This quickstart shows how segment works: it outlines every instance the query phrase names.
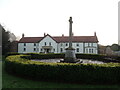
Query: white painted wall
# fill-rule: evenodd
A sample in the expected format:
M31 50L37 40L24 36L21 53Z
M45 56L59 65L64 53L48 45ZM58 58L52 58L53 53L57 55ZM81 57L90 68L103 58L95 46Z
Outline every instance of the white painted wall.
M79 42L79 43L73 43L72 45L75 50L75 53L83 53L83 48L84 50L83 45L83 43ZM79 50L79 52L77 52L77 47ZM78 44L79 46L76 45Z
M38 52L37 49L37 44L36 42L36 46L34 46L34 43L26 43L26 46L24 46L24 43L18 43L18 53L27 53L32 52L37 53ZM24 48L26 48L26 51L24 51ZM36 51L34 51L34 48L36 48Z
M51 37L47 36L45 38L39 42L39 52L44 52L44 50L41 51L43 45L44 46L45 46L45 42L46 42L46 46L51 46L49 44L50 42L52 47L51 52L58 53L57 52L57 45L56 41L54 41ZM54 51L55 48L55 52Z

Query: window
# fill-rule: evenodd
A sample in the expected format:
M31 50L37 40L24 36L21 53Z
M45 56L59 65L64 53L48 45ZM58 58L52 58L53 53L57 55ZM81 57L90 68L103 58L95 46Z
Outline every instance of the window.
M24 48L23 51L26 51L26 48Z
M54 51L55 53L55 49L53 49Z
M94 53L93 49L91 49L92 51L90 52Z
M60 51L63 52L63 48L61 48Z
M88 49L86 49L86 53L88 53Z
M68 46L68 43L66 43L66 46Z
M88 46L93 46L93 43L88 43Z
M26 46L26 43L24 43L24 46Z
M89 53L94 53L94 49L89 49Z
M45 47L47 45L45 41L44 45L45 43Z
M88 43L88 48L90 45L90 43Z
M51 46L51 42L49 42L49 46Z
M79 46L79 43L76 43L76 46Z
M34 46L36 46L36 43L34 43Z
M41 47L41 51L42 53L42 49Z
M93 43L91 43L91 46L93 46Z
M61 47L63 45L61 42Z
M37 51L39 51L39 48L37 48Z
M36 48L34 48L34 51L36 51Z
M91 49L89 49L89 53L91 53Z
M79 48L77 48L76 51L79 52Z

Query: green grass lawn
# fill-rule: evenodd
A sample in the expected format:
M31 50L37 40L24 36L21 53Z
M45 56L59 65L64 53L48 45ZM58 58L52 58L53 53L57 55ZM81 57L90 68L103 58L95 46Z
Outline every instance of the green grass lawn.
M2 82L3 88L85 88L83 89L92 88L96 89L101 88L113 88L114 89L119 88L120 90L120 86L118 85L87 85L73 84L63 83L49 82L38 81L34 81L26 79L20 78L22 77L18 77L8 74L3 68L2 76L3 84ZM2 63L3 62L0 62L0 66ZM4 63L3 66L4 68Z
M2 87L2 61L0 61L0 90Z

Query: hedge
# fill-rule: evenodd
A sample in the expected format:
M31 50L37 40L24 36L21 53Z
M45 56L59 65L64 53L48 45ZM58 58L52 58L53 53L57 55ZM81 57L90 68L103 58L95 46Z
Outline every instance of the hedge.
M97 54L76 54L76 57L82 59L87 59L100 61L107 62L119 62L120 64L120 56L110 56Z
M109 56L97 54L76 54L76 58L79 59L87 59L100 61L107 62L119 62L120 64L120 56ZM32 59L51 59L60 58L64 58L65 56L65 54L63 53L56 53L58 54L50 53L46 54L42 53L26 53L22 55L29 55L29 57L25 57L23 58ZM7 54L6 57L8 56L15 55L20 55L20 53L15 52L11 52Z
M68 82L85 83L90 83L101 84L99 83L106 84L113 84L120 83L120 63L116 63L100 64L88 64L64 63L46 63L35 61L31 61L22 57L27 57L31 55L17 55L15 56L10 56L6 58L5 63L5 70L10 73L21 76L27 78L37 80L44 80L57 81Z
M28 53L23 55L30 55L30 58L33 59L51 59L60 58L64 58L65 55L62 53L56 54L52 53L44 54L32 53Z
M100 61L107 62L119 62L120 64L120 57L116 56L110 56L95 54L76 54L76 58L79 59L87 59ZM65 54L63 53L54 54L54 53L43 54L33 53L28 53L23 55L29 55L29 57L25 57L23 58L32 59L51 59L60 58L64 58L65 56Z

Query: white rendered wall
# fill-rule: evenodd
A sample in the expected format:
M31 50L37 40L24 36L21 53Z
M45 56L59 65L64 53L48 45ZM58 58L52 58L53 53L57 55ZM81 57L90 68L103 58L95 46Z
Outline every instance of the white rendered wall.
M38 51L37 46L37 42L35 47L34 44L35 43L26 43L25 42L26 46L24 46L24 43L19 43L18 46L18 53L37 53ZM24 52L24 48L26 48L26 50ZM36 48L36 51L34 51L34 48Z
M58 53L63 53L65 53L67 51L64 49L68 48L69 44L67 42L65 43L59 43L58 46ZM61 51L61 47L63 50L62 52ZM67 43L67 47L66 45ZM61 44L62 44L62 45L61 46Z
M84 48L83 47L83 43L74 43L72 45L75 50L75 53L83 53ZM79 52L77 52L77 47L79 50ZM76 45L78 44L79 46Z
M26 43L26 46L24 46L24 43L18 43L18 53L31 53L31 52L35 53L44 52L44 49L41 47L45 46L45 42L46 42L46 46L51 46L49 44L50 42L52 47L50 52L59 53L65 53L67 51L64 49L68 48L69 44L70 43L68 43L69 42L64 43L63 42L61 46L61 43L56 43L56 41L54 41L51 37L47 36L44 38L44 39L37 43L36 42L36 46L34 46L34 43ZM77 42L73 42L75 43L72 43L72 47L75 49L75 53L82 53L94 54L98 54L98 44L96 43L89 43L89 46L88 43ZM91 53L90 53L90 49L94 51ZM77 52L77 47L79 50L79 52ZM24 48L26 48L26 51L24 51ZM34 48L36 48L36 51L34 51ZM62 48L62 52L61 52L61 48ZM66 47L66 43L68 44L67 45ZM76 45L79 44L79 46ZM42 52L41 50L42 48Z
M18 53L23 53L22 50L23 50L22 47L22 43L18 43Z
M57 45L56 41L54 41L51 37L47 36L45 38L39 42L39 52L45 52L44 51L44 49L41 51L42 47L45 46L45 42L46 42L46 46L51 46L49 44L50 42L52 47L51 52L58 53L57 52ZM55 52L54 51L55 48Z
M86 50L87 48L88 50L88 54L90 54L89 52L89 49L93 49L93 53L90 53L93 54L98 54L98 49L97 51L98 47L98 44L97 43L93 43L91 44L90 42L88 47L88 43L84 43L80 42L78 43L72 43L72 47L75 49L75 53L87 53ZM68 46L66 46L66 43L63 43L62 42L62 47L60 42L58 45L59 50L58 48L58 53L65 53L67 51L64 49L68 48L69 45L69 42L68 44L67 42ZM63 49L63 52L61 52L61 47ZM77 52L77 48L79 48L79 52ZM75 45L78 44L79 44L79 46Z

